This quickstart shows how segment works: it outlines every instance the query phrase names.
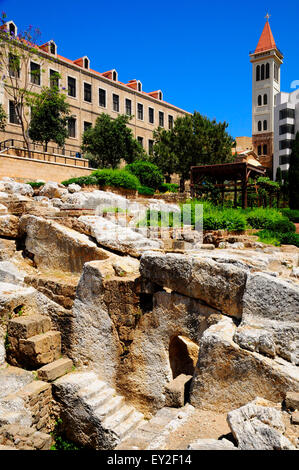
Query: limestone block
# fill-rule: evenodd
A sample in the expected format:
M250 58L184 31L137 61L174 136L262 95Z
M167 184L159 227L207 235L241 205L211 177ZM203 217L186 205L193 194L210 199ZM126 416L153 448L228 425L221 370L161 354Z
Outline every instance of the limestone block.
M19 220L16 216L9 214L5 215L0 215L0 236L3 237L9 237L14 238L18 237L19 231Z
M38 377L41 380L48 381L52 381L58 378L71 371L73 366L73 361L67 358L61 358L51 363L44 366L37 371Z
M190 375L181 374L178 376L168 384L166 385L165 390L165 406L179 408L184 406L186 399L186 395L188 394L192 376Z
M0 448L1 450L1 445L7 447L7 450L30 450L50 450L53 441L52 437L48 434L37 431L31 427L12 424L13 425L7 425L0 428Z
M33 196L34 192L33 188L30 185L22 183L18 183L14 181L4 181L3 178L1 182L0 180L0 191L2 192L6 192L12 194L18 194L24 196Z
M295 448L287 438L282 435L285 430L281 412L275 408L260 406L253 402L228 413L227 420L233 434L238 443L239 450L295 450Z
M27 339L33 336L39 335L48 332L51 328L51 322L50 318L44 315L33 314L28 316L23 316L10 320L8 324L8 335L15 338L22 339Z
M163 246L162 240L155 240L147 238L143 235L127 227L123 227L112 222L103 217L95 216L82 216L77 220L81 223L90 228L91 235L96 239L99 245L118 251L118 252L128 254L134 257L140 257L143 252L151 250L161 250Z
M291 416L291 420L292 424L297 425L299 425L299 412L297 411L295 412L293 412Z
M234 340L243 348L262 353L271 357L279 356L297 365L299 364L299 287L291 282L277 278L265 273L257 273L253 274L248 274L248 278L243 300L243 312L242 321L235 335Z
M157 253L147 253L142 256L140 263L140 271L142 276L158 284L163 287L167 287L177 292L187 296L202 300L213 307L228 315L240 318L242 314L242 300L248 272L228 262L217 262L212 259L176 254L168 254L164 255Z
M287 392L292 391L299 392L299 372L297 367L280 358L272 359L258 353L242 349L233 340L236 329L232 319L225 317L221 321L207 329L203 334L200 343L200 354L192 382L190 394L190 401L193 406L205 409L215 409L215 407L220 411L228 411L246 404L258 395L276 402L282 402Z
M68 190L71 194L76 193L80 191L81 191L81 186L77 184L73 183L71 184L67 187Z
M0 242L0 261L3 261L11 259L15 254L16 252L16 242L13 240L1 239Z
M286 394L285 403L287 409L295 410L299 410L299 393L293 392L289 392Z
M188 445L187 450L238 450L238 448L234 446L234 444L226 439L225 438L220 440L212 439L199 439L192 443Z
M23 232L26 233L26 249L33 254L35 263L39 266L46 266L50 269L59 269L64 271L80 273L84 264L89 261L99 259L106 259L110 256L105 251L97 247L86 235L79 233L74 230L61 225L55 222L38 217L29 215L24 215L20 221L20 226Z
M39 194L40 196L44 196L50 198L48 199L56 198L60 198L64 195L68 194L68 190L63 186L55 182L48 182L40 189Z
M20 339L19 343L19 347L20 359L22 362L22 356L24 356L24 362L27 362L33 365L44 365L48 363L58 359L61 353L61 333L56 331L49 331L46 333L42 334L31 337L27 339Z

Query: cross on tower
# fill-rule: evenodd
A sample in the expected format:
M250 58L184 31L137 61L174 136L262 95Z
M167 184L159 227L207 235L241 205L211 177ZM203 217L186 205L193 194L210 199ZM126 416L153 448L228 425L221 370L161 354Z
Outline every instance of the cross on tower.
M268 12L265 17L267 20L268 21L271 16L271 14L270 16Z

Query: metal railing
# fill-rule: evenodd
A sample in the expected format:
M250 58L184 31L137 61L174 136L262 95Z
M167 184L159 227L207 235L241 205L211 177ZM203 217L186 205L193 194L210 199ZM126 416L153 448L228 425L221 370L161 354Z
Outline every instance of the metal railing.
M89 168L89 160L84 158L81 153L70 150L67 150L63 148L48 146L46 151L43 145L34 143L30 143L30 148L31 158L37 160L41 160L50 162L61 163L62 158L64 160L64 164L70 164L69 161L70 159L73 165L82 167ZM7 140L0 142L0 152L4 152L5 150L14 149L22 151L26 155L28 151L27 147L24 141L17 139L7 139ZM36 158L33 153L41 155L44 158Z

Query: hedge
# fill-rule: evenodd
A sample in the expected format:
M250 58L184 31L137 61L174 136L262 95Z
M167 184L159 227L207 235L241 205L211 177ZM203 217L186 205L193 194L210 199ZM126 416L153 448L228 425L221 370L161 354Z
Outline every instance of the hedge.
M92 176L96 178L99 185L102 186L106 186L119 187L127 189L138 190L136 189L141 185L137 177L128 171L124 170L116 169L115 170L109 169L104 169L102 170L97 170L92 172Z
M130 164L125 167L125 170L130 172L138 178L142 186L146 186L150 188L158 189L162 184L164 179L163 175L157 166L152 163L145 161L137 161Z

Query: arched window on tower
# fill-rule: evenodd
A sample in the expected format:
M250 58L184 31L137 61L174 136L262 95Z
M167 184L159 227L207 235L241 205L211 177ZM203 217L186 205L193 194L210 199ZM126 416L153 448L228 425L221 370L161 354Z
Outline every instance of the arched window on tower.
M264 144L263 147L263 155L267 155L268 151L267 153L267 144Z
M9 32L11 36L15 36L16 35L16 31L15 26L13 23L10 23L9 26Z
M264 94L263 103L265 105L269 104L268 103L267 94Z
M260 65L257 65L256 70L256 81L260 81Z
M266 65L262 64L261 69L261 80L264 80L265 78L265 66Z
M54 42L51 42L50 45L50 52L52 55L56 55L56 46Z
M266 131L267 129L267 120L264 120L263 125L263 130Z
M262 122L260 121L258 121L258 130L259 132L262 131Z
M262 106L262 97L260 94L258 97L258 106Z
M274 64L274 78L278 83L279 79L279 69L277 64Z
M270 78L270 65L268 62L266 65L266 79Z

